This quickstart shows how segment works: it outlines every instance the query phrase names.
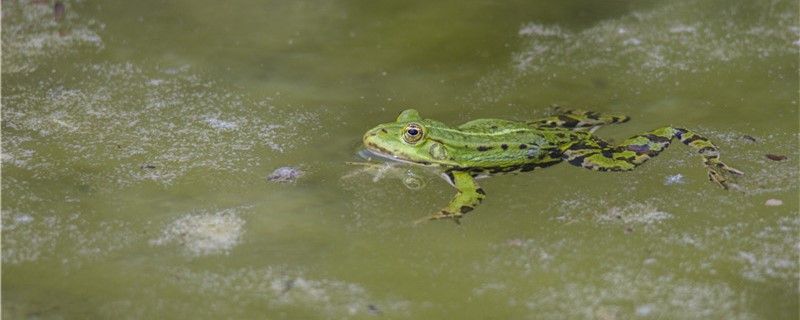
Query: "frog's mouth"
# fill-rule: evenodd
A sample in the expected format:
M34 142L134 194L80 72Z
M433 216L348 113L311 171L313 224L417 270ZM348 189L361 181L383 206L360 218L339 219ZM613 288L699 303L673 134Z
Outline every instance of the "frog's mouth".
M413 164L420 164L391 154L386 150L380 147L370 144L365 145L366 149L365 149L358 153L362 157L369 160L373 157L370 156L375 156L383 159L392 161Z

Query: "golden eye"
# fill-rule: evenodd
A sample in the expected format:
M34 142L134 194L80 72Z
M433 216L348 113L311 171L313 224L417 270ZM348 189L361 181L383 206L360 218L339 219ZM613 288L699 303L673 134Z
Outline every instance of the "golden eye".
M420 125L414 123L410 123L405 129L403 136L403 138L407 143L412 144L416 143L421 140L424 134L423 129Z

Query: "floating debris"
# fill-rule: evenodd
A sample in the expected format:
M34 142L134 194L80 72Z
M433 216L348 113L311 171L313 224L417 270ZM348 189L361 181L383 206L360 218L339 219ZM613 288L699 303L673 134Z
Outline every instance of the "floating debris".
M275 169L268 177L267 175L267 180L271 182L286 183L291 183L296 182L297 179L301 177L306 173L299 168L295 167L282 167Z
M742 134L741 139L755 143L758 142L755 138L749 135L743 135Z
M141 166L140 164L140 169L156 169L157 167L155 165L151 164L142 164Z
M377 306L373 304L369 304L367 307L367 310L369 314L374 315L381 315L382 313L382 312Z
M781 161L787 159L787 157L783 155L769 154L764 155L769 159L775 161Z
M655 304L646 304L637 307L635 312L637 316L643 317L648 316L652 313L655 308Z
M62 1L57 1L54 5L53 15L56 22L60 22L63 20L65 13L65 6Z
M769 199L763 204L766 206L779 206L783 205L783 201L779 199Z
M630 234L634 232L634 229L631 227L627 227L624 229L624 233L626 234Z
M684 184L685 183L684 176L681 174L677 174L675 175L667 176L665 180L664 185Z

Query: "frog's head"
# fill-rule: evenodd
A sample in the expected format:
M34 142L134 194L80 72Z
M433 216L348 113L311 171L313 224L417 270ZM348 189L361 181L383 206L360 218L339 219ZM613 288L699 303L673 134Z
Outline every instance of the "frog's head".
M422 119L417 111L413 109L409 109L402 112L395 122L381 124L366 132L363 138L363 144L370 151L380 156L395 160L425 165L454 165L448 158L447 150L442 144L432 139L435 134L435 128L441 124L432 120Z

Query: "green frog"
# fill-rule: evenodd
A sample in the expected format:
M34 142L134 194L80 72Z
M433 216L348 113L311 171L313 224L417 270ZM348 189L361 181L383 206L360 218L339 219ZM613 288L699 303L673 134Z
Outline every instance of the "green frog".
M619 144L611 144L593 135L593 131L600 125L623 123L630 119L625 115L576 110L558 110L554 115L530 121L513 121L497 119L478 119L453 127L431 119L423 119L415 109L408 109L399 114L395 122L381 124L366 132L363 138L363 145L372 153L392 160L441 169L444 179L457 189L457 193L446 207L421 220L452 219L456 222L482 202L487 193L474 181L479 178L500 174L527 172L557 164L563 161L575 166L597 171L630 171L658 154L670 145L673 137L697 151L701 156L710 180L725 189L729 188L729 177L744 174L720 161L718 148L709 140L690 130L668 126L631 137Z

